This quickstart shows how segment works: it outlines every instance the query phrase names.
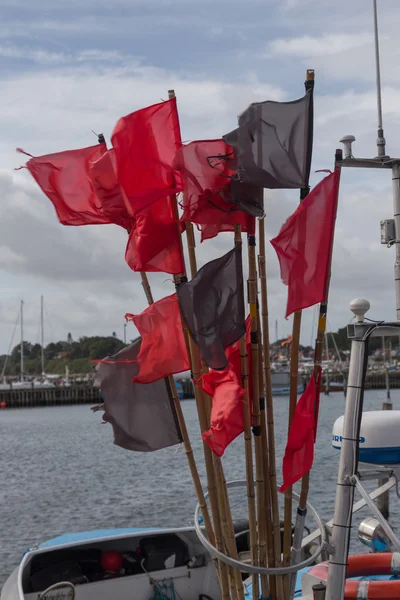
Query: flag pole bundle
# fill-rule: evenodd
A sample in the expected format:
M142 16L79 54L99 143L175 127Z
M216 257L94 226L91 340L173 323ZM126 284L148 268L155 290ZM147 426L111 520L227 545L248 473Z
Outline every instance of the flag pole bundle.
M284 566L297 561L303 532L317 421L321 362L339 180L336 170L307 195L312 152L314 71L308 71L305 96L292 102L259 102L251 104L238 118L238 127L220 139L200 140L182 144L175 92L168 91L168 100L131 113L118 121L112 135L113 148L107 149L103 136L97 146L29 159L26 167L53 204L60 222L65 225L116 224L129 232L124 258L131 269L139 273L149 307L140 314L127 314L141 336L115 356L99 361L98 379L104 399L104 419L113 426L115 443L123 448L145 452L183 443L208 539L224 555L239 560L232 513L221 457L234 439L243 434L251 563L264 569L277 567ZM300 189L303 202L271 242L278 254L283 282L288 286L287 316L294 313L290 377L289 434L283 463L284 521L283 550L278 496L268 312L264 200L264 189ZM206 502L173 375L190 369L203 448L210 511ZM321 302L313 376L302 398L297 402L298 359L302 309ZM293 595L294 577L252 575L252 600L282 600ZM234 232L234 248L197 269L196 244L193 223L201 234L201 242L224 232ZM215 561L223 600L245 600L241 572L220 559ZM169 273L174 277L175 293L154 302L147 272ZM246 319L241 233L247 234L248 274L247 286L249 314ZM303 479L293 543L292 538L292 484ZM183 230L186 238L190 269L189 281L184 261ZM258 224L259 250L256 254L256 217L260 217Z

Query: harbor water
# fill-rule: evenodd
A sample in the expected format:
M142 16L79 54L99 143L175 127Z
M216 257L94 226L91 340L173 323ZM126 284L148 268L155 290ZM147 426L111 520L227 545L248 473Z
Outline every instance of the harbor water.
M0 586L19 561L27 548L62 533L83 530L118 527L185 526L192 522L196 501L183 447L173 447L154 453L132 453L113 446L111 425L101 423L101 413L92 413L87 405L17 409L0 410L0 508ZM332 518L338 460L338 452L331 447L331 431L335 419L344 413L344 393L332 393L328 396L322 395L314 466L311 479L310 500L325 520ZM275 398L275 409L278 482L281 478L281 461L287 437L288 397ZM244 479L244 463L243 438L239 437L227 450L223 459L227 479ZM194 400L184 400L182 405L203 483L204 477L201 443ZM386 392L368 391L365 395L364 410L375 410L381 408ZM232 499L235 514L246 516L246 504L244 489L240 496ZM391 523L395 527L400 515L400 501L391 495ZM393 408L400 406L400 390L392 391ZM357 515L367 516L369 512L361 512Z

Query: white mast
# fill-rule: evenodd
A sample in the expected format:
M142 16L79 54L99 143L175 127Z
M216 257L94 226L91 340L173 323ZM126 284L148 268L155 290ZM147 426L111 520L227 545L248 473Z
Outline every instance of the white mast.
M21 301L20 315L21 319L21 336L20 357L20 377L22 383L24 380L24 352L23 331L23 305L24 303L22 299Z
M43 376L44 374L44 323L44 317L43 319L44 311L44 303L43 296L41 296L41 371Z
M374 24L375 55L376 69L377 102L378 120L378 136L377 140L378 156L379 158L385 157L385 146L386 142L384 137L382 113L381 79L380 72L379 40L378 33L377 0L373 0Z

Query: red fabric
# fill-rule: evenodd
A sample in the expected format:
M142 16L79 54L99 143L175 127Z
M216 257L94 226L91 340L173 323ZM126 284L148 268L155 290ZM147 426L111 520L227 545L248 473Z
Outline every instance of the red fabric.
M125 229L130 230L134 220L128 215L126 207L126 197L116 175L116 166L115 153L114 149L110 149L99 158L91 162L90 167L90 173L97 198L97 204L99 211L110 218L111 222L121 226Z
M294 312L308 307L323 301L326 295L332 252L340 176L340 168L336 170L320 182L309 194L283 226L278 236L270 241L277 253L280 264L282 281L288 286L288 297L286 317Z
M107 151L104 143L86 148L68 151L31 158L26 165L36 182L53 204L60 222L65 225L87 225L112 223L110 216L104 214L103 210L95 191L91 175L92 164L99 160Z
M230 179L237 171L233 162L233 149L221 139L210 140L194 141L181 148L177 154L175 164L182 174L184 186L183 213L181 220L196 223L201 231L201 241L214 237L220 232L226 231L233 232L235 224L241 225L243 232L255 234L255 218L237 209L237 205L229 201L231 196L230 185Z
M177 296L173 294L151 305L139 315L126 314L125 319L133 321L142 338L142 343L137 360L139 366L139 374L132 380L137 383L151 383L170 375L188 370L190 366L181 321Z
M131 215L160 198L182 191L182 183L180 174L172 168L173 162L177 151L182 146L176 102L176 98L139 110L119 119L115 127L111 138L116 157L118 178L128 199L127 208Z
M162 272L173 274L184 273L184 265L176 218L173 206L174 199L169 197L161 199L136 214L136 223L130 234L126 250L125 258L127 263L133 271Z
M227 446L239 435L244 431L243 411L244 407L243 403L244 391L241 385L241 373L240 342L239 340L226 349L226 355L230 365L222 371L211 370L194 382L207 394L213 398L211 417L211 429L203 433L203 438L215 454L222 456ZM248 356L249 386L249 409L251 420L252 377L250 352L251 348L250 339L251 325L250 316L246 320L246 344Z
M283 484L280 489L280 492L284 492L288 488L301 479L312 467L314 455L314 445L316 436L320 394L320 390L321 368L319 368L317 378L314 372L305 391L297 403L295 411L288 436L288 439L283 460Z
M236 437L242 433L244 429L243 422L243 411L244 407L243 402L244 391L236 374L230 367L222 371L213 371L202 376L203 384L203 388L213 399L211 414L211 428L207 431L203 432L202 437L216 455L222 456L226 448Z

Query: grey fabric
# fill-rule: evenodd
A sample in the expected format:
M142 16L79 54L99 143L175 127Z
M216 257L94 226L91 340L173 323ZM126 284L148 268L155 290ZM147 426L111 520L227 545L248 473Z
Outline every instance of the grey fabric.
M181 311L193 339L199 348L202 360L210 367L214 369L224 369L228 363L224 350L239 339L245 334L245 316L241 243L225 255L208 263L200 269L194 278L189 282L181 285L178 291L178 298Z
M234 148L238 169L237 177L239 181L270 189L281 188L299 188L306 187L308 183L311 161L313 130L313 94L310 88L303 98L290 102L277 102L269 101L251 104L239 117L239 127L233 131L223 136L224 140Z
M114 435L114 443L124 449L141 452L149 452L178 444L182 441L168 381L163 379L150 384L140 384L132 382L133 377L137 375L139 370L137 363L123 361L136 361L140 349L141 337L131 345L123 349L116 354L105 359L107 363L99 363L96 368L96 378L95 385L99 386L103 399L105 412L103 416L104 421L112 424Z

